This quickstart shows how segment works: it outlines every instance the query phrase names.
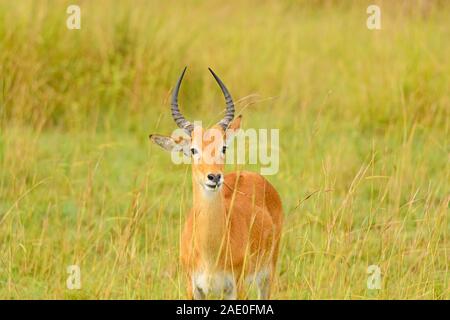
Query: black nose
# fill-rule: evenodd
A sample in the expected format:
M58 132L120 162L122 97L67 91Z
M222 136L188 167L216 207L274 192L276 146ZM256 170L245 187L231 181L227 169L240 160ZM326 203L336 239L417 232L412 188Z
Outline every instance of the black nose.
M221 174L208 174L207 176L208 180L209 180L216 183L216 184L219 183L219 182L221 178Z

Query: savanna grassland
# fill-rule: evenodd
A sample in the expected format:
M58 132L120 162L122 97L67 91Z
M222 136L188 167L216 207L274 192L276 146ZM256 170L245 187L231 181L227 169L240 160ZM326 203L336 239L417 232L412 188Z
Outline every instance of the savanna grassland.
M280 193L286 214L274 299L449 299L449 226L450 3L443 1L377 1L382 11L382 30L367 30L367 1L0 1L0 298L11 299L176 299L185 297L184 277L178 261L180 229L191 203L190 168L172 163L169 155L147 140L150 133L170 134L175 126L170 114L169 95L183 66L189 66L180 95L181 109L189 119L199 119L210 125L222 117L224 99L206 67L212 67L224 81L234 97L245 128L272 128L280 130L280 166L278 174L267 177ZM77 3L81 9L81 30L67 30L67 5ZM367 267L376 264L382 272L380 291L367 289ZM68 265L80 265L82 289L67 290ZM257 165L243 165L247 170L259 170Z

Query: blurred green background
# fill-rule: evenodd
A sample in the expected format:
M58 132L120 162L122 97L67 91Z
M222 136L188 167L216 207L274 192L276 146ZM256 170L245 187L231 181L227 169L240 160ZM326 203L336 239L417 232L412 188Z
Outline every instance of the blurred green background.
M191 202L190 167L171 164L170 156L148 141L148 133L170 134L175 127L169 111L169 94L184 65L189 68L179 97L184 116L211 124L220 119L225 102L207 67L212 67L228 86L244 119L243 128L280 128L280 172L267 178L279 189L285 210L285 224L274 299L449 299L449 173L450 3L446 1L50 1L0 1L0 299L104 299L115 298L176 299L185 297L184 278L178 262L180 229ZM366 26L367 6L374 3L380 5L382 30L369 30ZM66 8L73 3L81 7L81 30L66 29ZM81 266L81 290L66 289L66 267L75 264ZM381 290L367 289L367 266L378 265L383 273ZM245 169L258 170L258 166L245 165Z

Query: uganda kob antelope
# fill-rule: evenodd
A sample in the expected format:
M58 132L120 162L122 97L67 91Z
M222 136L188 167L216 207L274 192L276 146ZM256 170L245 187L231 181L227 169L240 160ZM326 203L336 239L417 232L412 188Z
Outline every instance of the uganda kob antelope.
M227 145L240 127L241 117L234 118L235 109L232 97L223 83L213 71L209 69L224 94L226 105L225 116L215 125L207 130L186 120L179 110L178 97L180 86L186 70L185 67L172 93L171 110L172 116L178 127L182 128L187 135L179 138L157 135L149 135L152 141L166 150L183 152L192 159L193 206L186 220L182 234L180 247L181 261L187 276L187 294L190 299L234 299L247 297L249 287L256 287L260 300L269 298L278 255L283 216L281 200L275 188L261 175L251 172L234 172L224 175L224 163ZM209 154L204 153L208 148Z

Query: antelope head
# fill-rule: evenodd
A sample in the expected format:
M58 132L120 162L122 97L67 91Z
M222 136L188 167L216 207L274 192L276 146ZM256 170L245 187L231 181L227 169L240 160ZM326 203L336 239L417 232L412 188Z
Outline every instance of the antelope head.
M235 109L232 98L227 88L218 76L209 68L209 70L220 87L224 96L226 104L225 116L216 124L210 128L203 128L198 125L194 125L183 116L179 109L178 100L178 94L186 69L185 67L177 82L172 94L171 105L171 111L173 119L179 128L183 129L186 135L179 137L166 136L154 134L150 135L150 139L155 143L164 149L171 152L182 152L187 156L192 157L192 177L194 184L200 187L207 192L217 192L221 187L224 181L224 167L227 145L234 135L235 131L239 129L241 118L240 116L234 119Z

